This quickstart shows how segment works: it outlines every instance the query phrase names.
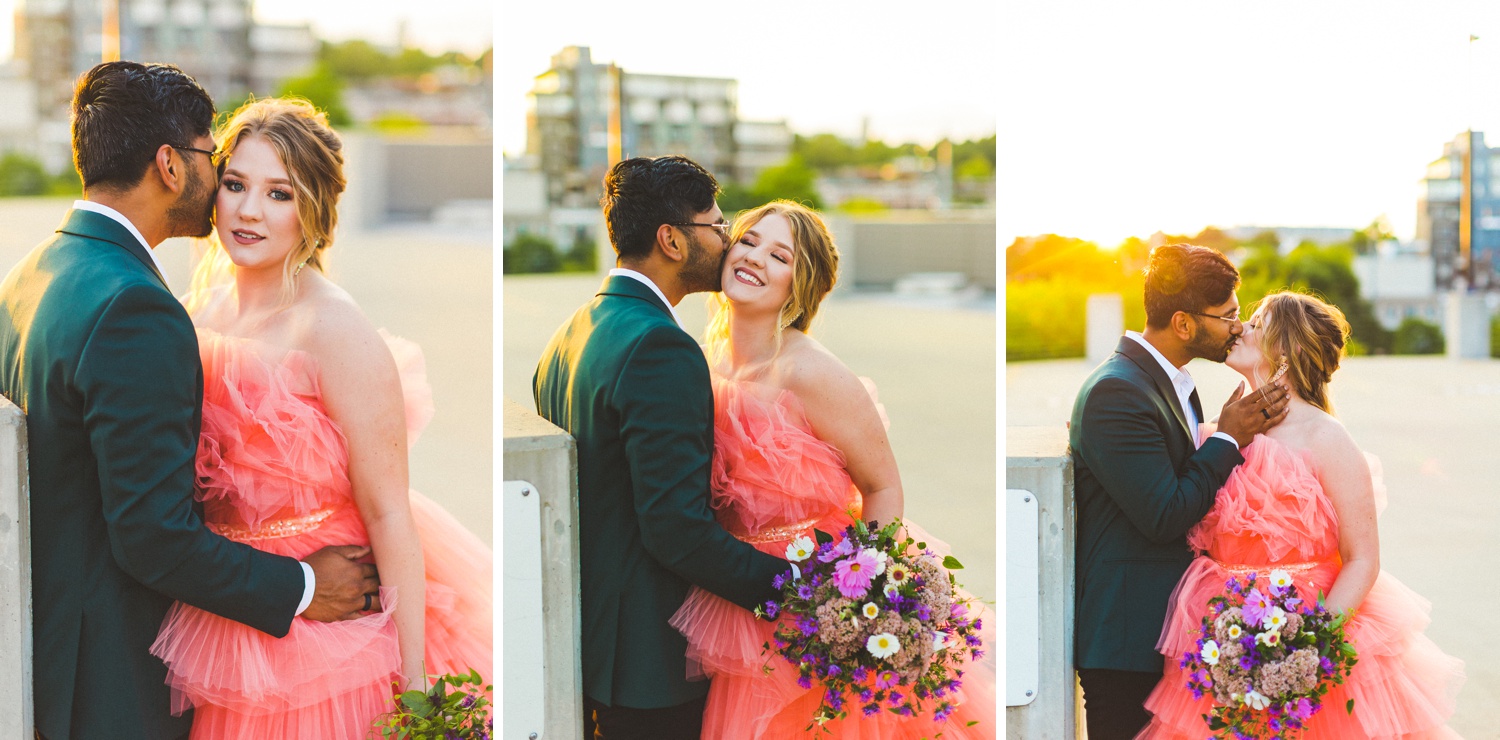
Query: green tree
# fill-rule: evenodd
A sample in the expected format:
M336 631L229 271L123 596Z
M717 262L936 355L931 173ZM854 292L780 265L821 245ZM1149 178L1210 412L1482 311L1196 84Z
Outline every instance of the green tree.
M1442 354L1445 350L1444 337L1441 328L1436 325L1413 316L1407 316L1395 331L1392 351L1396 354Z
M1352 270L1353 252L1347 245L1320 246L1306 241L1284 257L1263 238L1258 237L1245 246L1250 252L1240 266L1242 281L1240 296L1252 311L1259 299L1277 290L1298 290L1314 294L1340 308L1351 327L1351 335L1363 352L1386 352L1391 350L1391 335L1377 320L1372 305L1361 296L1358 279Z
M281 97L292 96L305 98L317 108L325 112L331 125L335 127L347 126L353 122L343 101L343 92L346 86L345 79L326 63L319 62L307 75L286 80L277 93Z
M990 161L982 156L975 155L969 157L958 164L954 170L955 178L963 180L988 180L994 177L994 166Z
M554 243L545 237L536 234L522 233L503 249L503 274L549 273L559 271L562 266L562 259Z
M319 62L328 68L335 76L360 82L373 78L389 75L392 71L392 60L383 52L365 40L351 40L339 43L324 42L320 48Z
M808 166L823 172L830 172L855 164L857 157L854 148L840 138L832 134L823 133L807 137L800 135L794 137L793 156L799 157Z
M0 159L0 196L32 196L47 193L51 179L42 164L34 158L19 152L6 152Z
M778 199L792 200L814 209L822 209L821 199L815 187L815 180L817 172L795 155L785 163L762 171L751 189L751 194L756 205Z

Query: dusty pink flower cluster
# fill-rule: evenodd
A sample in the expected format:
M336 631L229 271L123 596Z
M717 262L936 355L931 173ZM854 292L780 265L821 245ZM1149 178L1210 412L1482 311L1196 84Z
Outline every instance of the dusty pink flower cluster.
M866 632L860 625L864 621L856 616L857 605L853 600L837 595L832 595L829 600L817 606L815 614L818 621L818 636L829 645L830 652L838 659L848 659L864 647Z
M914 559L913 566L922 579L926 586L917 592L917 600L935 614L946 614L950 608L952 591L949 580L949 573L942 565L942 560L929 554L925 553Z
M1304 695L1310 692L1317 686L1319 679L1319 658L1316 650L1312 648L1302 648L1296 650L1281 660L1269 662L1257 669L1255 684L1256 690L1268 696Z

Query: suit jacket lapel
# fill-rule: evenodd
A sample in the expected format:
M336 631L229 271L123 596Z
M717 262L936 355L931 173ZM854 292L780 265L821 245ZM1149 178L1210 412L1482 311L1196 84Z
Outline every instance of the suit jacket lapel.
M1116 351L1133 362L1151 377L1157 389L1167 402L1179 424L1179 428L1187 435L1190 442L1196 442L1196 431L1190 429L1175 388L1159 362L1147 349L1129 337L1122 337ZM1201 410L1198 414L1201 419Z
M56 231L62 233L96 240L109 243L126 250L157 278L164 288L170 291L165 279L158 270L154 261L140 242L130 231L110 217L95 212L75 209L70 211Z

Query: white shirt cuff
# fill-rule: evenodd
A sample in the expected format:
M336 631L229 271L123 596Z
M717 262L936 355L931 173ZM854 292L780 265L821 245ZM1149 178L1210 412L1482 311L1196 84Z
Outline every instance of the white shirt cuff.
M1219 438L1227 441L1234 445L1236 450L1239 450L1239 444L1235 439L1226 433L1222 432L1216 432L1210 436L1213 438Z
M311 605L315 591L316 581L314 572L310 565L305 562L299 562L303 570L305 577L305 591L294 615L300 615Z

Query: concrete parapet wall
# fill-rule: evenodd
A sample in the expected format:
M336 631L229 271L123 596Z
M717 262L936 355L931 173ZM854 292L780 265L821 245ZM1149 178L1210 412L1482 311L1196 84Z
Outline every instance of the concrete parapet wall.
M21 410L8 400L0 398L0 667L0 736L0 740L31 740L34 726L32 613L29 528L29 497L26 424Z
M504 399L504 449L503 470L507 498L514 487L519 495L536 498L525 502L530 508L512 506L515 502L503 501L504 511L525 511L539 516L539 521L503 521L506 540L517 534L540 541L506 541L502 590L504 602L501 664L503 668L502 694L506 709L501 736L520 738L577 738L582 736L581 612L581 586L578 529L576 444L570 435L509 398ZM537 601L537 580L527 576L522 561L531 561L540 581L540 647L531 643L536 625L524 612ZM531 664L539 657L540 665Z
M1074 498L1073 469L1065 426L1049 427L1009 427L1006 432L1006 489L1028 491L1037 498L1036 551L1038 597L1034 602L1035 613L1019 614L1007 609L1007 632L1033 625L1037 640L1034 647L1036 695L1015 706L1008 698L1006 710L1006 736L1011 740L1074 739L1079 725L1076 685L1073 664L1076 506ZM1007 656L1007 674L1030 667ZM1008 652L1017 653L1017 660L1031 646L1008 646Z
M992 213L946 212L921 212L916 214L871 215L858 217L829 215L829 227L846 258L841 259L841 284L889 288L904 276L915 273L962 272L971 284L990 291L995 291L997 261L996 224Z

